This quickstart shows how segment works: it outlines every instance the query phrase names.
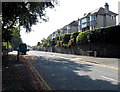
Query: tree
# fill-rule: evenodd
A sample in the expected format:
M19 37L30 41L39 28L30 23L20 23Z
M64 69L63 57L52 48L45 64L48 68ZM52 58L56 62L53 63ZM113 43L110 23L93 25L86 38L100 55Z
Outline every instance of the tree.
M38 41L37 46L40 46L42 44L39 42Z
M51 3L53 2L2 2L2 12L3 10L2 14L3 12L2 16L3 24L2 26L4 30L5 27L10 28L14 26L19 22L21 27L22 25L25 29L26 27L26 31L29 32L31 31L31 27L32 25L37 23L38 22L38 18L37 18L39 15L40 19L41 19L45 21L48 20L44 17L45 15L45 8L49 7L52 8L55 6Z
M11 40L12 36L11 37L12 31L9 31L12 29L18 26L19 24L19 26L23 26L23 28L26 28L26 32L31 32L31 28L33 24L34 26L38 21L38 15L40 19L44 21L45 21L49 20L45 17L45 10L47 7L52 8L54 7L56 1L54 0L52 1L54 2L50 1L52 2L2 2L2 32L3 30L2 34L4 35L2 39L5 41L7 41Z
M13 32L12 35L13 36L10 42L14 50L15 49L16 50L20 43L23 43L21 38L19 34L20 31L18 27L17 27L11 31Z

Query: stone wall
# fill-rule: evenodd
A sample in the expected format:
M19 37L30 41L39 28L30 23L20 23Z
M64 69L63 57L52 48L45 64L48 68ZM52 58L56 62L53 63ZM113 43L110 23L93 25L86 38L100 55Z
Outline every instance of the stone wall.
M82 55L91 56L106 57L118 57L116 58L120 57L120 44L113 44L99 43L93 43L89 44L85 44L75 45L67 48L61 47L56 47L58 46L54 47L48 47L44 48L43 52L44 51L54 52L68 54Z

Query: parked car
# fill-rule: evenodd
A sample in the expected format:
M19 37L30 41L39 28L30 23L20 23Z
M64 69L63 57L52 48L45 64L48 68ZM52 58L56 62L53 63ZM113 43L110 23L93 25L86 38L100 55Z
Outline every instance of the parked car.
M21 43L20 45L19 43L19 52L23 53L22 54L26 55L26 52L30 50L28 48L27 50L27 45L25 43Z

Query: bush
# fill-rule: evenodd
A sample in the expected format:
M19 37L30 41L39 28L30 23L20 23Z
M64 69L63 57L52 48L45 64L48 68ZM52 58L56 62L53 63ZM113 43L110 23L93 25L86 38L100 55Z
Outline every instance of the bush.
M76 38L80 32L75 32L71 33L70 39L71 38L72 39L76 39Z
M55 46L56 44L55 39L54 39L50 41L50 46Z
M68 48L69 47L68 44L63 44L63 46L61 47Z
M72 46L76 44L76 40L74 39L70 39L68 43L68 46Z
M91 32L93 31L89 30L88 31L80 32L76 39L76 43L78 44L83 43L88 43L90 39L91 35Z
M120 25L116 26L114 26L102 28L96 29L92 31L92 35L90 39L92 43L93 41L93 43L98 42L111 43L117 43L115 44L120 43L120 35L119 37L120 31Z
M68 43L70 39L71 34L70 33L68 34L63 34L61 35L62 41L64 44L68 44Z
M7 42L2 42L2 46L7 49ZM11 49L12 47L10 43L8 43L8 49Z
M120 25L116 26L114 26L102 28L94 29L95 30L90 30L79 33L79 34L76 39L77 44L84 43L88 43L89 41L93 43L99 43L97 42L108 43L112 43L119 44L120 42Z
M57 46L62 46L63 42L61 41L57 41L57 45L56 43Z

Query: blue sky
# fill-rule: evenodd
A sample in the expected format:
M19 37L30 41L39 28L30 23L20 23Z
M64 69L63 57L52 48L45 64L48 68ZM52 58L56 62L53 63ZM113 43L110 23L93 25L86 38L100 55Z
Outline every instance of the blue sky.
M59 0L59 4L61 5L55 7L55 9L46 9L46 16L50 17L48 22L37 23L39 24L32 26L32 29L33 31L29 33L26 33L24 29L21 30L21 37L24 43L26 43L31 46L37 45L37 42L41 41L43 38L47 38L50 34L58 29L59 29L73 21L84 16L84 13L87 13L92 11L95 10L95 9L100 7L104 7L105 3L108 3L109 5L109 10L114 11L112 12L118 13L118 4L119 0Z

